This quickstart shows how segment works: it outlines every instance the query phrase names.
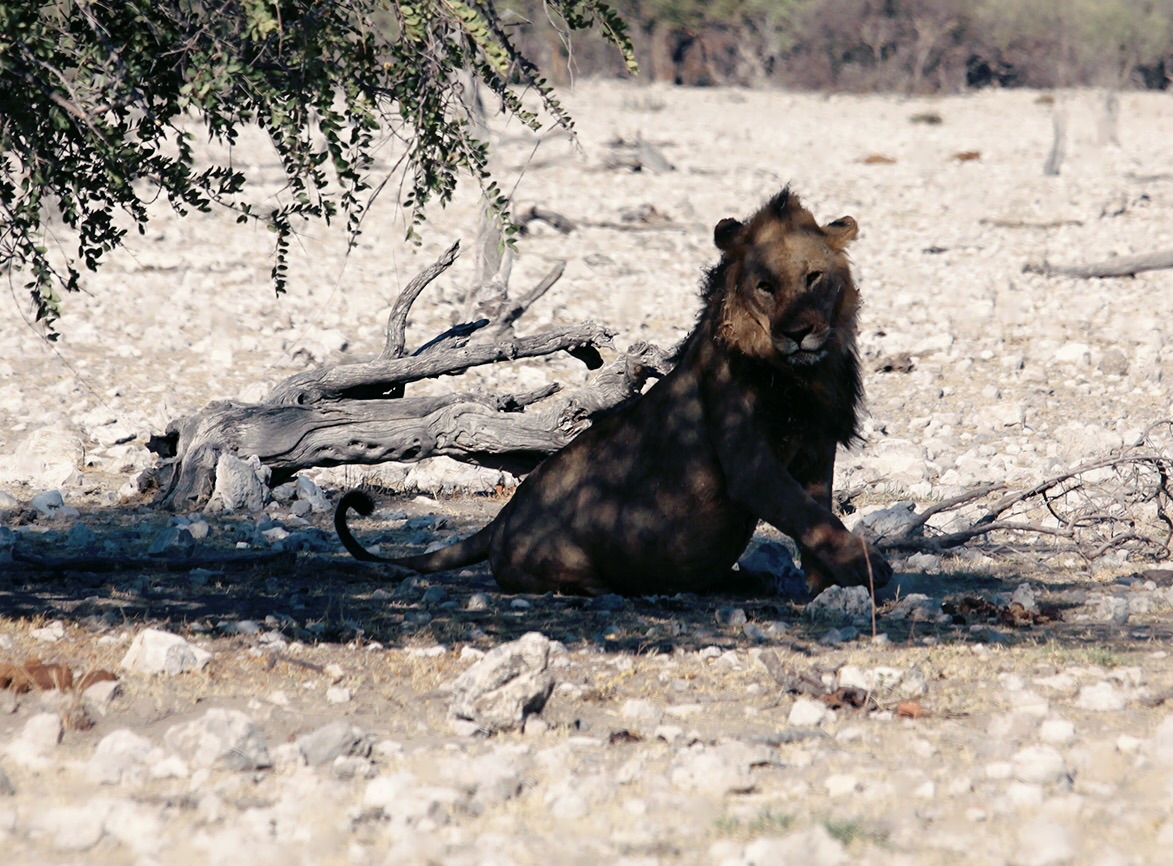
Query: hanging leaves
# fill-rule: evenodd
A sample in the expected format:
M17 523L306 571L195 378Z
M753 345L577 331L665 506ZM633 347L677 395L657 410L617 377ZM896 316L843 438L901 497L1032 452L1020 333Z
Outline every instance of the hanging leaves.
M91 0L85 2L0 3L0 268L20 271L51 340L63 293L78 289L81 267L96 271L106 254L123 243L129 225L142 234L149 220L146 203L163 194L179 214L220 206L234 209L240 223L263 222L274 232L273 286L285 291L291 239L300 220L344 221L350 244L356 243L371 196L374 154L389 134L401 150L405 180L402 203L410 214L408 236L415 236L430 202L448 203L462 175L478 183L496 216L504 220L508 203L488 174L488 144L477 138L458 73L470 74L496 94L503 111L536 130L549 122L571 130L573 123L535 67L514 45L492 2L480 0L223 0L213 5L191 0ZM190 129L193 113L213 140L231 146L244 126L255 124L267 134L280 160L287 185L275 207L249 200L245 175L233 165L196 166ZM623 22L605 4L591 0L550 0L549 7L573 30L599 25L634 71L634 53ZM57 209L77 248L56 250L42 228L48 207ZM537 112L522 102L526 93L537 96Z

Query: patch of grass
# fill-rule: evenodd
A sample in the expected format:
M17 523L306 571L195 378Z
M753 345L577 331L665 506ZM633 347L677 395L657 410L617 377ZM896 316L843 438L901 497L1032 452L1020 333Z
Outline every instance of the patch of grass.
M1116 652L1106 647L1089 647L1074 655L1078 656L1082 655L1086 664L1109 668L1119 667L1126 664L1126 659Z
M1062 667L1075 665L1080 666L1097 666L1107 668L1123 667L1129 664L1128 658L1117 650L1104 646L1094 646L1072 647L1052 642L1047 644L1049 662Z
M938 112L932 111L919 112L910 116L909 121L914 124L918 124L934 126L943 124L943 118Z
M857 819L828 817L823 822L824 827L831 836L845 845L850 845L855 842L881 844L887 841L888 832L878 828L869 826Z
M724 838L734 838L749 839L764 836L780 836L790 831L795 820L792 814L775 812L768 809L764 809L749 820L726 814L715 820L713 827L714 834Z

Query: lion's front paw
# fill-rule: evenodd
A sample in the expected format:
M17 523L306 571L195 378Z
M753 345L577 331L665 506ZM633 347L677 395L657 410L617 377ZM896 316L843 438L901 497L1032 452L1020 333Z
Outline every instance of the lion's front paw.
M806 569L808 585L812 593L816 594L832 585L849 586L871 586L878 589L888 584L893 575L893 569L884 556L853 535L848 535L849 540L840 549L840 556L829 561L824 557L820 563L813 563Z

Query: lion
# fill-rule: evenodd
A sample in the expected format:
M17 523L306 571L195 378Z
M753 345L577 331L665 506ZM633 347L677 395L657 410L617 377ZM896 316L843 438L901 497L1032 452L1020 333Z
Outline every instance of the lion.
M887 560L846 529L832 511L832 478L837 447L857 442L863 392L856 343L859 297L845 249L858 233L856 220L846 216L821 226L787 186L747 220L722 219L713 234L722 258L704 277L702 309L696 326L678 350L675 367L644 394L592 426L533 470L489 525L464 540L431 553L388 559L371 554L354 539L345 521L349 509L369 516L374 504L364 492L350 491L338 503L334 523L344 547L359 560L388 562L419 572L437 572L488 560L497 583L506 592L635 595L730 590L738 577L733 568L762 519L796 541L812 594L834 584L884 586L893 574Z

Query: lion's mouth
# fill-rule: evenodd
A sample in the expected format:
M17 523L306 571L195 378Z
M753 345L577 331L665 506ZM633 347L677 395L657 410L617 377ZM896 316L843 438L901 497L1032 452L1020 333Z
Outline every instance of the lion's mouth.
M785 360L789 363L796 366L807 366L817 363L825 358L828 353L824 347L810 350L799 348L785 356Z
M787 363L799 366L811 365L820 361L826 357L828 353L825 336L813 335L807 335L800 343L788 338L774 339L775 347L782 359Z

